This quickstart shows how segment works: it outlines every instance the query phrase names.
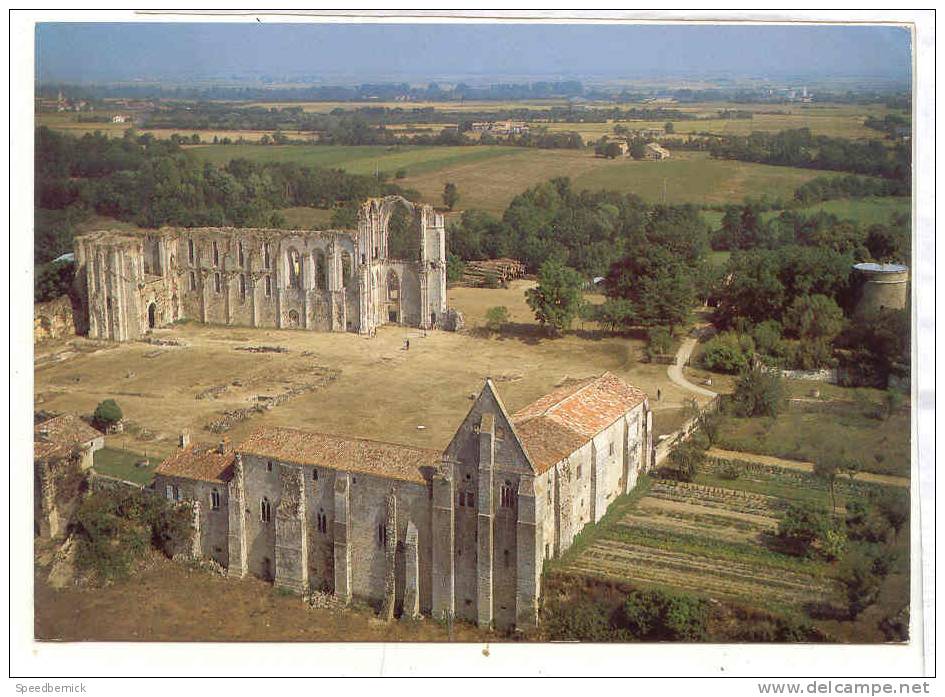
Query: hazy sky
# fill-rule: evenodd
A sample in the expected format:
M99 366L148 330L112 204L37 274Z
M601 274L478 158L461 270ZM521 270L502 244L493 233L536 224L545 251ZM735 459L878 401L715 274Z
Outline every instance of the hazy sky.
M910 35L906 29L894 27L833 26L571 25L410 25L280 24L255 22L244 24L62 23L38 25L35 39L38 80L99 81L154 77L169 79L199 76L232 77L306 75L345 76L356 82L387 78L419 79L460 75L636 78L665 75L768 76L878 77L908 80L911 68Z

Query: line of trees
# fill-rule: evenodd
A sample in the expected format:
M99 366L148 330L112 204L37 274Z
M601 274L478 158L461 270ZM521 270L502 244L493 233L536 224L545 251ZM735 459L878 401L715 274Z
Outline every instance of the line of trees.
M891 147L878 140L856 140L823 136L814 136L808 128L781 131L777 133L755 132L747 136L727 136L719 140L711 149L712 157L777 165L840 171L885 177L906 182L911 181L911 151L908 144L897 144Z

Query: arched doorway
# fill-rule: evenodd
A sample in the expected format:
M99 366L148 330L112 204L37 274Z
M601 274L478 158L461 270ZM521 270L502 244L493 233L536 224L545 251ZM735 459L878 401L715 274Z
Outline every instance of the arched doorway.
M400 279L393 270L389 270L387 276L386 282L387 298L387 321L395 325L401 321L400 312L400 300L401 296Z
M294 328L298 328L300 320L299 313L295 310L289 310L288 315L288 323L289 327Z
M149 329L154 329L156 326L156 304L153 302L151 302L148 307L148 323Z

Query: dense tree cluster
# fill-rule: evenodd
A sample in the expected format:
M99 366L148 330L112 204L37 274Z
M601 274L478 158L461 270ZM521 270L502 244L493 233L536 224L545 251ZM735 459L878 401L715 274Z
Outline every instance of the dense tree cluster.
M365 175L352 175L339 170L303 166L293 163L255 163L245 159L234 159L222 167L199 161L173 143L128 131L123 138L111 139L99 133L77 137L60 134L43 127L36 131L36 204L38 208L35 261L42 264L71 249L74 229L91 211L146 227L169 225L194 226L277 226L284 223L277 209L290 206L332 207L360 201L370 196L406 192L396 185Z
M908 144L897 144L891 147L878 140L856 140L823 136L814 136L808 128L781 131L777 133L755 132L747 136L727 136L719 140L711 149L713 157L777 165L840 171L877 176L908 182L911 178L911 151Z

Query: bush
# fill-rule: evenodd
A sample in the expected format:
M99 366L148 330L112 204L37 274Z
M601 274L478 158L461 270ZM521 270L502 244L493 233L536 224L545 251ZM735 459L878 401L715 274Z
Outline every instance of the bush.
M735 384L735 390L730 398L737 416L751 417L764 416L775 417L779 414L783 405L783 384L779 371L755 367L741 373Z
M720 478L732 481L736 480L741 476L743 468L739 464L732 462L726 462L721 468L719 474Z
M669 456L670 462L673 466L676 476L679 481L690 482L694 480L705 461L705 451L693 442L689 441L685 441L674 446Z
M664 327L655 327L648 330L647 337L647 351L652 354L669 354L672 348L672 337L668 329Z
M776 320L767 320L754 326L752 330L752 337L754 341L756 350L762 354L770 356L781 356L783 352L781 324Z
M626 601L616 614L615 623L636 638L649 641L698 641L707 639L707 627L709 612L708 602L703 599L679 593L674 593L658 590L635 590L628 594Z
M507 307L500 306L489 308L486 313L486 326L490 331L497 332L501 330L503 326L509 321L509 312Z
M549 613L545 625L545 630L551 640L605 641L613 641L615 637L605 609L602 605L589 600L579 600L574 602L558 603L553 611Z
M751 336L732 332L724 332L709 340L705 345L701 357L701 363L706 369L726 373L736 373L748 369L755 347L754 341Z
M123 417L122 410L114 399L106 399L98 404L93 414L93 418L96 423L106 426L115 424L121 421Z
M462 279L465 269L465 264L460 257L451 254L448 255L446 264L447 278L448 282L456 282Z
M779 521L777 534L779 538L788 543L791 553L801 556L808 555L814 542L820 537L827 524L827 514L825 510L808 503L792 503L788 507L784 517Z
M877 600L880 588L881 578L873 573L873 565L871 560L860 555L850 559L840 576L839 580L844 590L850 619L855 620L863 610L870 606Z
M76 512L74 529L77 546L76 567L94 582L105 583L125 577L151 545L170 556L187 549L192 533L192 513L189 507L176 505L148 491L106 490L93 493L81 502Z

